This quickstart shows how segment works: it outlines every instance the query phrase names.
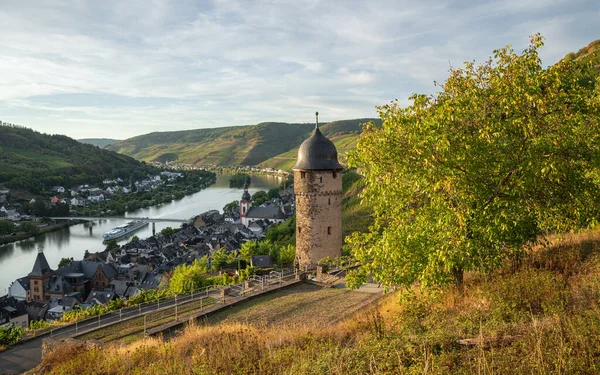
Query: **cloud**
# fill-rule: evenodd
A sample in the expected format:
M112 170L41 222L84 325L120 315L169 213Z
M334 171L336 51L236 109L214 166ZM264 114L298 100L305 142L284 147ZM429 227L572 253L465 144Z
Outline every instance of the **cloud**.
M413 92L434 92L433 81L444 81L450 64L459 66L465 61L485 59L497 48L511 43L518 51L528 44L528 35L540 30L548 38L543 52L544 62L552 63L568 52L578 50L598 36L592 34L600 9L594 1L522 0L474 2L459 0L444 4L436 1L413 2L388 0L329 2L316 0L254 1L109 1L101 2L67 1L51 4L45 1L9 1L0 3L0 47L3 52L0 62L0 120L19 123L42 131L75 136L127 137L152 131L184 129L256 123L262 121L311 121L313 112L318 109L324 121L346 118L376 116L375 107L396 98L404 100Z

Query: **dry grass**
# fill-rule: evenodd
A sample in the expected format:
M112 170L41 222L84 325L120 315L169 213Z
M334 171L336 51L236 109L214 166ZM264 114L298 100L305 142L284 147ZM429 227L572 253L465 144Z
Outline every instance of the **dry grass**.
M57 374L87 373L94 374L424 374L600 374L600 260L598 231L556 238L547 248L536 248L517 265L509 265L491 276L471 275L463 295L448 287L426 292L414 289L386 297L377 306L353 315L349 313L346 320L331 318L343 310L344 299L354 298L353 294L331 294L321 300L312 296L319 292L305 292L311 303L300 304L293 295L271 295L272 299L260 301L230 312L230 316L215 317L216 325L192 326L171 340L148 339L124 346L111 345L83 352L74 348L64 347L43 361L43 372ZM467 338L477 345L460 345L457 340ZM316 318L317 325L301 324ZM321 321L320 313L330 317ZM285 314L296 316L291 321ZM336 306L328 310L328 302Z
M324 289L314 285L302 283L271 294L259 297L239 305L212 315L207 320L209 324L238 322L263 325L304 326L309 325L322 327L333 324L351 316L365 306L379 299L381 295L354 292L344 289Z

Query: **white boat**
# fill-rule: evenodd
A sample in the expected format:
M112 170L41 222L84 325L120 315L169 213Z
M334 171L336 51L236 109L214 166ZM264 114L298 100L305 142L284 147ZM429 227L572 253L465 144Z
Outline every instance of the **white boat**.
M145 220L135 220L130 222L116 227L103 234L104 241L113 240L122 237L128 234L149 224L149 221Z

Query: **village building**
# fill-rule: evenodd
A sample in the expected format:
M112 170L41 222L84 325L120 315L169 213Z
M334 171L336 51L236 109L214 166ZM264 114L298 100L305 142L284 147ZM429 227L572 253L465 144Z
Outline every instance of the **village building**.
M280 223L285 221L287 218L279 206L272 204L264 204L260 206L252 206L252 200L248 191L248 187L246 184L240 202L240 221L244 226L249 227L253 223L259 220L268 220L272 223Z
M342 167L337 160L337 150L333 142L323 135L318 126L318 112L316 112L317 120L315 129L311 136L300 145L297 162L293 168L294 176L294 191L296 198L296 256L299 266L315 267L319 260L328 257L334 258L341 256L342 240Z
M50 299L50 295L47 289L48 279L55 274L54 272L50 267L43 253L44 252L38 252L32 271L28 274L29 286L29 295L27 299L29 301L46 301Z
M8 289L8 296L16 299L25 301L27 299L30 287L28 277L23 277L18 279L11 283Z

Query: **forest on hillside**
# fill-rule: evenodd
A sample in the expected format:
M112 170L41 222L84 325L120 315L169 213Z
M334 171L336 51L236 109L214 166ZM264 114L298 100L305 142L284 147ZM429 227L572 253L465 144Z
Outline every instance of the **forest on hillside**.
M72 186L78 184L101 182L103 179L120 177L127 180L141 178L157 169L130 157L90 145L81 143L64 135L53 135L43 134L21 126L1 122L0 127L0 182L7 187L15 189L20 188L28 190L34 194L38 194L48 187L57 185Z

